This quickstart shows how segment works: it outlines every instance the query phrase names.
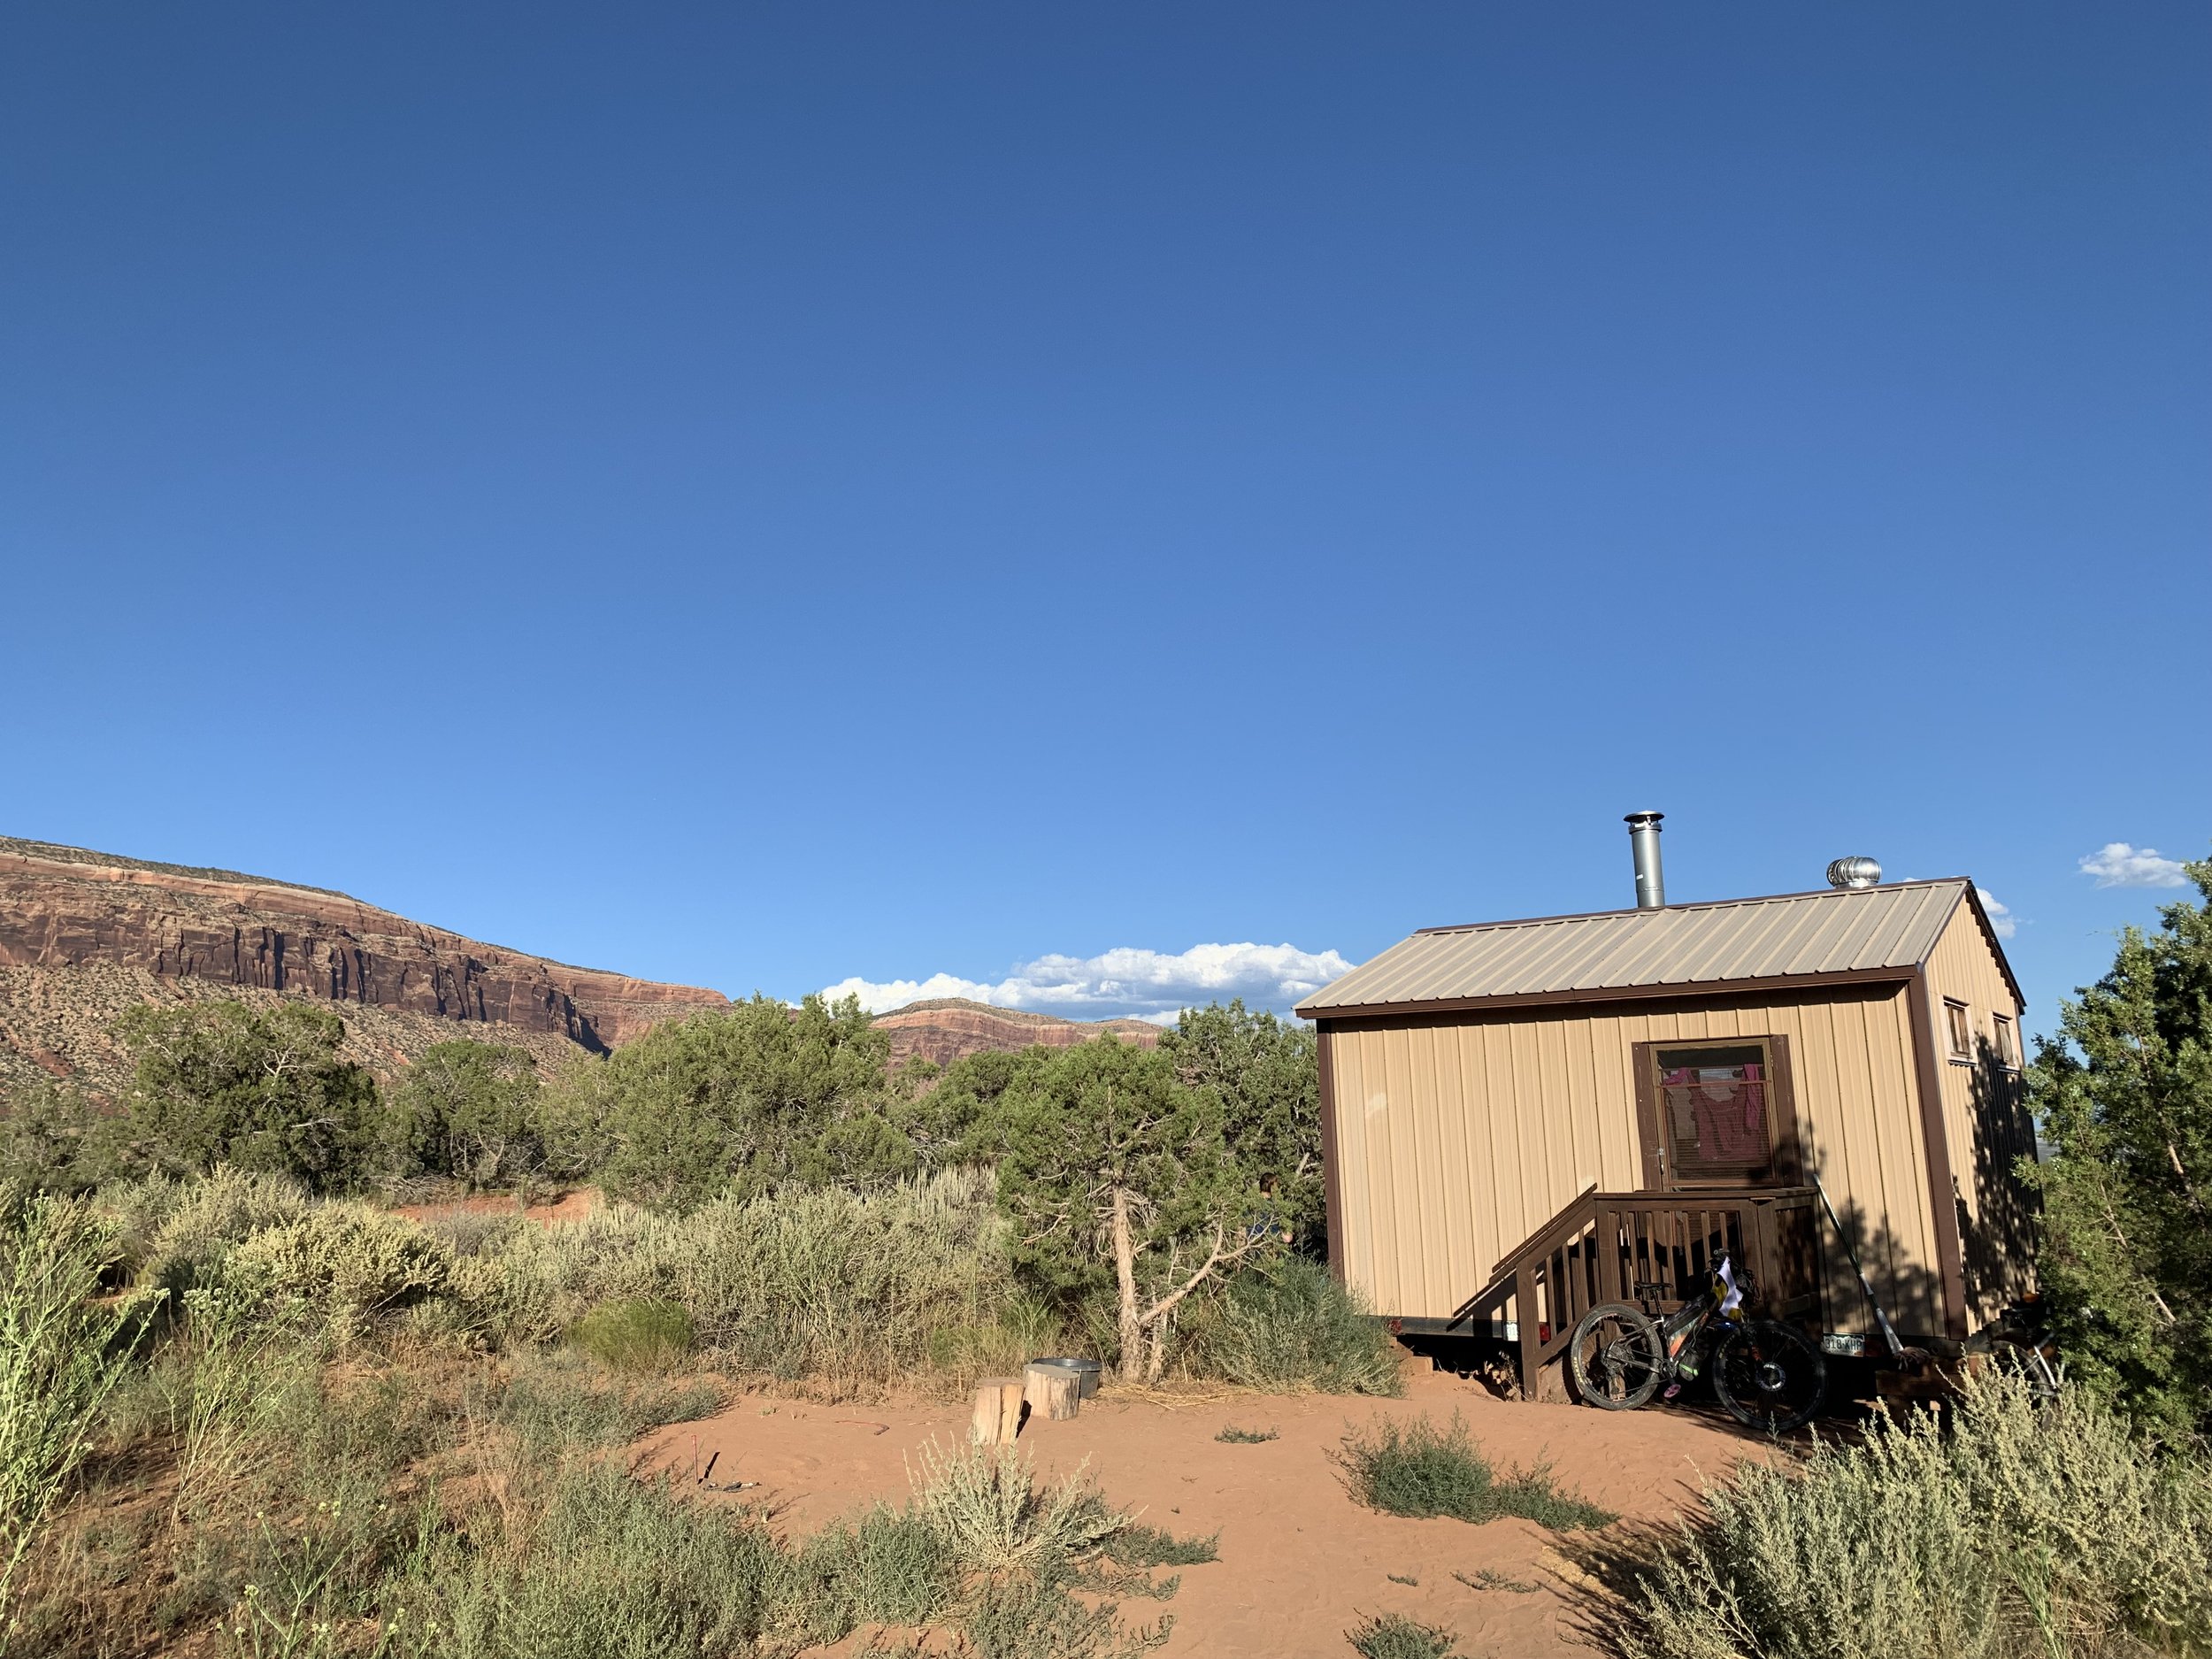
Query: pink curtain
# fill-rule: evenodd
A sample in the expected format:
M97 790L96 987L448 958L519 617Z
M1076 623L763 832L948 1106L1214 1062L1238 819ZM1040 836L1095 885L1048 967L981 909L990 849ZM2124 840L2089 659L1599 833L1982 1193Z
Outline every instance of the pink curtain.
M1694 1126L1700 1159L1709 1163L1763 1165L1769 1157L1764 1086L1760 1064L1751 1064L1728 1069L1727 1075L1705 1075L1697 1068L1676 1068L1664 1073L1663 1079L1679 1138L1684 1128Z

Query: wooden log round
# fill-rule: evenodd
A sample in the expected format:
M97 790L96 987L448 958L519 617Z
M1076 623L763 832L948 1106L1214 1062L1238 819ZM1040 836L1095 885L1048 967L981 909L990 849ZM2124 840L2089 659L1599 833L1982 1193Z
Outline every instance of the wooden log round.
M1025 1372L1025 1396L1033 1412L1049 1420L1064 1420L1076 1417L1080 1409L1081 1378L1075 1371L1061 1366L1030 1364Z
M972 1417L971 1440L984 1447L1013 1444L1020 1429L1025 1386L1020 1379L987 1379L978 1386Z

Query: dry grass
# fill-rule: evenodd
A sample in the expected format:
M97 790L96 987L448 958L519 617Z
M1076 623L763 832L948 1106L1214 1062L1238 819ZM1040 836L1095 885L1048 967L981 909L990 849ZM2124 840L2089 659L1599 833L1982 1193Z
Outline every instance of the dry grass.
M88 1483L29 1576L23 1650L71 1659L142 1648L145 1631L162 1632L165 1650L258 1655L596 1659L606 1655L785 1655L887 1624L957 1632L972 1653L1099 1659L1141 1651L1163 1633L1122 1619L1115 1598L1172 1595L1151 1568L1210 1559L1213 1546L1133 1525L1080 1479L1040 1490L1018 1455L933 1448L902 1509L880 1504L802 1541L785 1540L741 1509L697 1503L671 1481L638 1479L618 1452L652 1425L718 1406L721 1390L694 1382L607 1371L569 1351L512 1361L391 1341L331 1352L282 1332L194 1331L188 1318L116 1403Z
M129 1308L96 1305L101 1275L111 1255L111 1240L82 1203L42 1197L23 1204L0 1193L0 1653L8 1650L17 1629L17 1591L21 1571L42 1545L54 1508L86 1457L97 1414L123 1372L113 1346L133 1316Z

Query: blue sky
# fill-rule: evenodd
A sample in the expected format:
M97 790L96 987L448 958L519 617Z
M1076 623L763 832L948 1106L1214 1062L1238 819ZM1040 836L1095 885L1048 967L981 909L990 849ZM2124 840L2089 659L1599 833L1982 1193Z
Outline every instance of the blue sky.
M1674 898L1805 889L1835 855L1871 852L1895 875L1971 874L2007 908L2035 1024L2171 890L2160 865L2079 866L2110 843L2192 858L2212 848L2204 618L2212 611L2212 11L2015 4L1851 8L1658 7L15 7L0 24L1 832L325 884L499 943L737 994L949 978L1068 1011L1151 1010L1218 986L1263 997L1425 925L1627 903L1626 810L1663 809Z

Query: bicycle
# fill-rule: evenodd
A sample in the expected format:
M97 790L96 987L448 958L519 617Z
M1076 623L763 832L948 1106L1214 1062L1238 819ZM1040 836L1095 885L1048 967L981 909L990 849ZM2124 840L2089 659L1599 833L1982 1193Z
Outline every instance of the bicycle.
M1738 1317L1739 1310L1756 1292L1748 1272L1739 1284L1724 1254L1711 1276L1708 1292L1663 1319L1626 1302L1599 1303L1582 1317L1569 1340L1569 1365L1578 1390L1586 1402L1609 1410L1638 1409L1665 1387L1669 1400L1702 1372L1709 1354L1715 1394L1737 1421L1770 1435L1791 1432L1816 1416L1826 1393L1826 1364L1819 1348L1799 1329L1770 1319ZM1661 1286L1640 1282L1633 1288L1648 1302Z

